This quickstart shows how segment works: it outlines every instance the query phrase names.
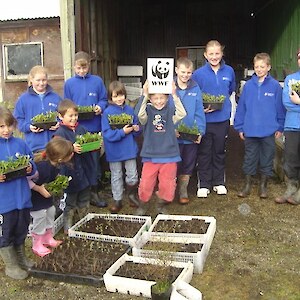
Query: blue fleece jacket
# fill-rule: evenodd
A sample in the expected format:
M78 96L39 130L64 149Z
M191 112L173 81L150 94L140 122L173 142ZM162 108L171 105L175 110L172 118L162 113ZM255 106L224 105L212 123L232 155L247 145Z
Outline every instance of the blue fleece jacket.
M71 176L72 178L66 191L68 193L75 193L81 191L89 186L96 185L97 183L95 167L93 164L93 160L90 152L79 154L75 153L71 161L71 165L69 164L64 164L61 168L61 175ZM82 125L78 124L78 126L73 130L65 125L61 124L57 131L56 130L55 136L60 136L70 141L74 144L76 140L76 136L85 134L87 131Z
M43 98L41 99L39 95L34 91L32 87L29 87L27 91L21 95L17 101L15 106L14 115L18 122L18 129L24 133L25 140L33 152L39 150L44 149L46 145L54 134L54 131L46 130L38 133L34 133L30 131L30 125L33 117L39 114L44 113L51 111L56 111L59 103L61 101L61 97L53 91L53 89L48 85L45 93Z
M177 89L177 93L185 109L187 114L179 123L183 123L189 127L193 127L196 121L199 132L203 135L205 134L206 126L206 121L204 111L203 109L202 94L200 89L196 82L192 79L188 81L188 87L184 90L180 89L177 83L177 78L175 78L176 85ZM182 139L178 139L178 143L183 144L190 144L194 142L184 140ZM178 127L178 124L175 126Z
M64 97L74 101L77 105L82 106L96 105L100 106L103 112L107 106L107 92L104 84L102 79L98 76L88 73L83 77L76 75L70 78L65 82L64 89ZM81 124L90 132L101 132L101 115L95 115L93 119L89 120L84 120L80 121L80 125Z
M108 118L109 115L118 115L122 113L125 113L133 116L133 123L134 125L138 124L138 119L134 112L133 108L127 105L119 106L114 104L110 104L105 110L102 117L102 132L106 155L106 160L109 162L119 162L129 160L137 157L138 147L136 142L135 137L141 133L141 130L138 132L133 131L129 134L125 134L123 129L111 129Z
M291 89L291 85L297 82L300 82L300 70L290 75L289 75L285 78L283 92L283 103L287 111L285 120L284 129L286 131L300 131L300 105L298 104L293 103L290 99Z
M193 73L192 77L197 83L201 89L202 93L206 93L217 96L220 95L224 95L226 98L222 110L217 110L213 112L205 114L207 123L223 122L230 119L231 109L231 103L229 98L231 94L235 91L236 85L235 78L235 74L233 68L225 64L226 63L222 60L219 70L215 73L208 62L203 66L199 68Z
M273 78L269 75L265 78L261 85L258 82L258 77L254 74L251 79L246 82L239 100L234 122L234 127L238 132L243 132L245 137L265 137L273 135L277 131L283 132L283 128L285 116L285 109L282 103L282 89L278 81Z
M16 209L20 210L26 208L32 208L31 197L31 192L26 176L6 182L0 182L0 214L6 213L12 211ZM24 140L11 136L9 139L0 138L0 161L7 161L11 157L16 159L16 153L20 153L22 155L30 155L31 158L33 158L32 152ZM32 171L29 175L33 175L36 171L36 166L32 159L31 161L32 167Z

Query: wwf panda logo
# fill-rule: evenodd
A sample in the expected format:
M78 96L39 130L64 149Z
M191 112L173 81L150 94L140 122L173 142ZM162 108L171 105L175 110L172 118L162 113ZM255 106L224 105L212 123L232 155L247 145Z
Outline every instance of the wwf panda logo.
M163 63L162 61L158 61L157 64L152 67L152 74L154 77L158 77L160 79L164 79L168 77L169 73L169 62L167 62Z

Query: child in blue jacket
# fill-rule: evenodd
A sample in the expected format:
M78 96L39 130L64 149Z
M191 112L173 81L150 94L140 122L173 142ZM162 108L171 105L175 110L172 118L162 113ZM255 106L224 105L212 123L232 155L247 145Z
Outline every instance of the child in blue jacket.
M235 90L236 82L233 68L225 63L223 59L223 47L217 40L212 40L207 43L204 54L207 61L205 65L199 68L193 73L192 77L198 84L202 92L202 98L204 93L210 96L225 97L225 100L222 109L219 110L211 109L211 107L205 108L206 124L206 132L199 145L197 166L198 176L198 184L197 197L206 198L212 189L219 195L227 195L227 190L225 183L225 157L226 159L225 146L230 124L231 108L230 96Z
M190 141L183 138L177 133L181 158L181 162L178 163L178 181L179 203L183 204L187 204L189 201L187 189L189 182L195 167L198 149L198 145L200 144L201 138L205 133L206 123L203 106L201 90L195 81L191 79L193 68L193 62L189 59L185 57L181 57L177 60L177 64L175 70L177 76L175 77L176 93L179 97L185 109L187 114L180 123L185 125L188 127L192 127L196 126L200 134L199 135L197 141Z
M24 244L27 236L30 219L30 208L32 207L31 198L31 192L27 181L26 176L8 180L4 174L0 173L0 250L0 254L5 265L5 274L14 279L25 279L28 275L27 269L33 266L33 263L26 258L25 253L25 248ZM4 107L0 107L0 161L7 161L11 159L15 160L20 155L27 155L33 158L32 152L26 143L22 139L13 137L13 132L16 128L17 122L10 111ZM26 170L28 175L34 174L36 170L35 164L31 161Z
M61 98L58 94L56 94L48 83L48 76L47 69L42 66L35 66L29 71L28 87L27 91L20 96L16 103L14 115L18 122L18 129L24 133L25 141L33 152L36 152L44 149L46 145L53 135L59 124L58 122L48 130L38 128L32 125L32 118L39 114L43 113L44 114L51 111L56 111Z
M84 126L88 131L93 133L101 131L101 117L107 105L107 92L102 78L96 75L89 74L90 62L90 57L87 52L79 51L75 55L74 71L75 75L67 80L66 81L64 87L64 98L69 99L79 106L86 106L93 105L95 114L93 118L88 120L79 120L80 124ZM106 206L106 202L100 198L100 186L96 183L92 188L92 195L91 204L100 207ZM100 151L96 151L92 153L96 170L98 183L100 183L102 174L100 163Z
M268 198L267 189L267 178L273 175L273 161L275 153L275 138L281 137L283 130L285 115L285 109L282 103L282 89L278 81L273 78L269 74L271 67L271 61L270 56L266 53L257 53L254 58L254 69L255 73L250 80L246 82L239 100L234 122L234 127L239 133L240 138L244 141L245 147L245 151L243 167L243 171L245 175L245 183L243 188L238 194L239 197L245 197L250 194L252 182L252 176L256 174L256 170L259 164L259 168L261 176L259 190L259 198Z
M110 209L113 214L119 212L122 207L123 191L123 163L125 168L125 180L127 187L129 201L130 199L131 206L136 207L140 204L136 196L137 192L138 176L136 159L138 151L138 146L134 138L141 133L137 117L131 107L125 103L126 97L126 90L124 84L118 81L112 81L109 86L109 105L104 111L102 119L102 130L106 155L106 159L109 163L111 174L111 185L114 202ZM120 115L125 114L132 116L132 124L126 125L122 128L118 129L113 129L109 123L109 117L112 115Z

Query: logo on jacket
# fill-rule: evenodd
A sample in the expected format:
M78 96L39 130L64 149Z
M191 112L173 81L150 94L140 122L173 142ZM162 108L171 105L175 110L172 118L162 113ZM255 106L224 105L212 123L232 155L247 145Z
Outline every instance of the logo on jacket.
M265 91L264 96L273 97L274 95L274 93L270 93L266 92Z
M164 125L166 122L167 121L163 120L161 115L155 115L154 117L154 121L153 119L152 124L155 126L156 130L154 131L165 131L164 129Z

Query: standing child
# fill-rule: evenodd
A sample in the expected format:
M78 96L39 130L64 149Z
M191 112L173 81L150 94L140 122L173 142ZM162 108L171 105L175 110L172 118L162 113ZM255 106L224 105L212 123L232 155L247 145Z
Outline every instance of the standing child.
M42 257L52 252L45 246L56 247L62 243L53 238L53 231L56 209L53 203L54 199L46 189L44 184L54 181L59 173L59 168L64 164L70 161L73 156L73 144L69 141L60 137L55 137L46 146L46 150L35 154L34 158L37 168L37 173L29 181L32 191L32 196L31 198L33 206L31 210L32 224L33 225L31 233L33 241L32 249L34 253Z
M283 203L288 203L296 205L300 203L300 188L299 184L300 176L300 115L300 95L296 92L292 90L292 85L297 84L300 86L300 48L299 48L296 55L299 71L289 75L285 78L283 92L283 103L287 111L284 127L284 135L285 139L284 150L284 162L283 166L286 177L286 183L287 185L286 190L283 195L275 199L276 203L282 204Z
M30 221L31 195L30 189L27 181L26 176L11 180L6 182L6 175L0 174L0 236L0 254L5 265L5 274L14 279L25 279L28 275L27 269L33 266L32 262L28 261L25 255L25 240L28 232L28 228ZM15 159L20 155L28 155L32 158L32 153L27 144L22 139L13 137L13 132L16 128L17 122L10 111L4 107L0 107L0 161L6 161L12 158ZM33 174L36 170L34 162L27 167L27 175Z
M90 152L84 153L81 154L81 146L76 143L76 136L85 134L87 131L82 125L78 124L78 107L74 102L68 99L63 99L59 105L58 110L61 121L60 127L56 132L55 136L60 136L72 142L75 154L74 155L71 167L66 166L62 166L62 175L71 176L72 178L66 191L67 196L66 199L66 206L63 213L64 215L64 230L66 234L69 228L73 225L73 218L76 210L80 218L84 217L88 211L91 195L91 186L95 185L96 181L96 167L94 163Z
M245 147L245 151L243 167L243 171L245 175L245 183L243 188L238 194L239 197L245 197L251 194L252 176L256 175L256 170L259 164L259 166L261 176L259 190L259 198L267 198L267 183L268 177L272 176L273 172L273 161L275 153L275 139L282 136L285 114L285 110L282 104L282 89L278 81L269 75L271 67L271 61L270 56L266 53L259 53L255 55L253 62L255 74L246 82L239 100L234 122L234 127L239 133L240 138L244 141Z
M220 96L225 97L225 101L221 110L214 110L209 107L204 110L206 114L206 132L202 139L198 149L198 160L197 164L198 174L198 186L197 197L206 198L212 189L219 195L226 195L227 191L225 184L225 145L228 134L230 124L231 106L230 96L235 90L235 75L232 67L226 65L223 59L223 48L217 40L212 40L207 43L204 54L207 61L205 65L199 68L193 73L192 77L198 84L202 92L211 96Z
M38 65L32 68L29 73L28 80L28 90L20 96L15 106L14 115L18 122L18 127L20 131L24 133L25 140L33 152L35 152L44 149L46 145L53 135L59 124L58 122L48 130L41 129L31 125L33 117L39 114L57 110L57 107L61 99L59 95L54 92L52 88L48 83L48 73L46 68Z
M124 84L118 81L112 81L109 86L109 105L104 111L102 119L102 129L104 144L106 151L106 158L109 163L111 174L111 184L114 203L110 208L111 213L116 213L120 211L122 207L123 191L123 163L125 167L125 180L128 192L128 197L132 206L137 207L139 202L136 196L136 192L138 181L138 176L136 159L138 151L138 147L134 137L140 134L140 130L137 117L134 113L134 110L130 106L125 104L126 96L126 90ZM126 125L120 129L112 129L109 123L109 115L120 115L125 114L132 116L132 124Z
M206 122L203 107L201 91L199 87L195 81L191 79L193 68L193 62L189 59L185 57L181 57L177 60L177 64L175 71L177 75L175 79L176 87L176 92L180 99L185 109L187 114L181 122L188 127L196 126L201 134L195 142L188 141L179 137L178 141L181 158L181 162L178 163L178 181L179 203L186 204L189 202L187 188L194 169L197 157L198 146L201 140L201 136L205 133Z
M81 51L75 54L75 63L74 67L75 75L66 81L64 87L64 97L73 101L79 106L86 106L93 105L95 114L93 118L89 120L79 120L80 124L84 126L88 131L93 133L101 131L101 115L106 107L107 105L107 92L105 86L101 77L89 73L90 63L90 56L85 52ZM99 207L103 207L107 206L106 201L100 199L99 194L99 188L97 184L92 187L92 195L91 204ZM97 180L99 184L101 179L100 156L100 151L96 151L91 154L94 160L95 170L97 174Z
M140 202L140 206L135 213L138 215L144 215L147 210L149 201L152 195L158 179L158 191L155 193L158 199L157 204L157 213L167 213L166 208L166 204L171 203L174 199L176 184L177 163L181 160L180 155L179 148L175 132L175 124L186 116L185 110L179 98L176 93L175 83L173 83L172 99L169 99L169 95L157 93L153 94L148 94L148 83L146 82L143 87L145 96L141 98L136 108L136 111L140 122L144 127L144 137L141 154L143 164L141 178L138 191Z

